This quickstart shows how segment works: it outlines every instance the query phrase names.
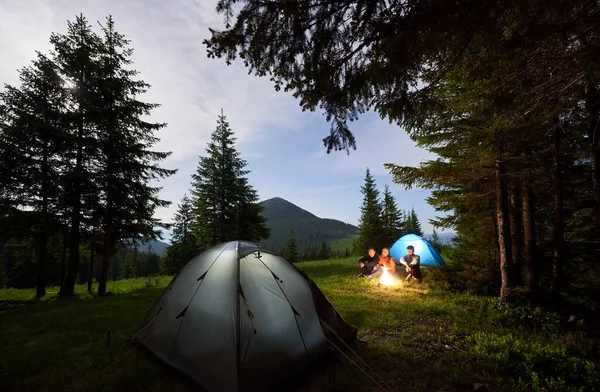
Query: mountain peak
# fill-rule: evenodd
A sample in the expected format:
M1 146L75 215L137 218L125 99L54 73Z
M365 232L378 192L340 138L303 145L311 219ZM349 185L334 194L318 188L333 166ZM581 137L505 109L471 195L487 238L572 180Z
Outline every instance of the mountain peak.
M332 240L342 239L350 237L358 233L358 228L352 225L337 220L317 217L317 216L280 197L275 197L265 200L259 203L263 206L263 211L262 215L267 219L266 225L271 229L271 237L262 243L276 249L281 249L286 243L290 230L293 229L300 249L306 249L311 246L316 247L320 247L323 242L328 242Z
M260 202L264 209L264 215L269 221L285 219L319 219L317 216L280 197L276 197Z

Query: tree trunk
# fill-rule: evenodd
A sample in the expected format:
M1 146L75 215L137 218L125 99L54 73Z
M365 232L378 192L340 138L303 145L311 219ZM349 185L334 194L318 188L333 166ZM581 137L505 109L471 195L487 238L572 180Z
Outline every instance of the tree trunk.
M68 233L68 229L66 226L62 226L63 235L62 238L62 245L61 266L61 273L60 286L61 288L64 284L65 277L66 273L66 263L67 251Z
M526 153L526 159L524 175L522 181L522 211L523 233L523 242L524 248L523 252L524 274L524 281L525 285L533 295L537 290L537 273L536 250L536 236L535 227L534 204L534 196L532 186L532 178L531 148Z
M107 199L107 214L104 232L104 239L102 259L100 271L100 274L98 290L98 295L102 296L106 295L106 291L108 271L110 263L110 259L112 246L112 211L111 213L112 205L112 201L109 199Z
M587 116L587 122L588 136L590 140L592 185L595 203L595 228L596 240L600 242L600 160L600 136L598 132L600 116L599 117L600 105L600 95L594 83L590 83L587 90L586 104Z
M498 237L498 228L497 213L492 214L492 235L494 240L493 243L494 250L493 253L494 257L493 258L494 263L497 263L500 257L500 253L499 242L497 241Z
M47 252L48 218L48 163L49 147L47 142L44 142L41 166L41 181L42 179L41 190L42 203L41 210L41 227L39 228L37 254L37 272L36 293L36 297L39 298L43 297L46 293L45 287L46 285L46 269L48 252Z
M514 280L513 285L521 285L522 265L522 243L521 208L521 180L514 177L511 191L510 202L509 220L510 224L511 252L512 269L511 276Z
M95 244L91 244L90 254L90 259L89 276L87 286L87 290L90 294L92 291L93 276L93 272L95 253Z
M69 250L69 260L67 274L59 293L62 296L72 296L73 294L80 263L80 254L79 250L80 238L81 200L83 161L83 136L84 132L83 117L83 110L81 102L79 105L80 116L78 130L76 163L75 172L73 177L74 181L71 201L72 205L71 220L71 228Z
M562 131L558 123L554 130L554 166L553 170L554 192L554 200L553 204L554 214L553 245L553 265L552 286L551 293L556 297L560 296L563 280L564 248L564 231L563 196L563 190L561 146L561 135Z
M114 99L112 95L112 91L109 91L107 121L106 126L107 138L105 151L106 157L106 207L104 215L104 228L103 249L99 277L98 296L106 296L107 280L112 246L113 214L113 204L115 188L114 175L114 160L113 147L115 140L115 123L114 103ZM109 45L112 51L112 42L109 37ZM111 74L111 78L115 75Z
M36 297L39 298L43 297L46 293L45 286L46 288L46 271L47 247L47 236L46 229L42 228L38 236L37 263Z
M501 298L506 301L511 301L511 295L512 279L511 274L511 262L512 258L511 254L510 235L509 213L506 182L505 175L505 164L498 158L495 165L496 179L496 204L497 226L501 279Z

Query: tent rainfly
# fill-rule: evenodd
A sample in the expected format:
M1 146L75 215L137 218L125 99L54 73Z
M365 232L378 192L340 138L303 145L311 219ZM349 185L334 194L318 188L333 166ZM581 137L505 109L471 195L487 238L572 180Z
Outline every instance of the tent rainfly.
M221 244L203 252L186 264L173 279L151 311L134 339L147 348L164 362L189 376L209 392L268 390L314 361L342 348L356 338L357 329L346 323L312 280L283 257L252 242L234 241Z
M427 240L414 234L407 234L398 239L392 246L390 249L390 254L394 260L400 260L407 252L407 246L412 245L414 248L414 254L419 255L421 266L428 267L440 267L446 264L439 254Z

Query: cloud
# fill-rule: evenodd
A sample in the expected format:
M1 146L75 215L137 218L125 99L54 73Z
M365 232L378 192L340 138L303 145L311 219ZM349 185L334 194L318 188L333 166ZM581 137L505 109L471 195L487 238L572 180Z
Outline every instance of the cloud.
M163 187L162 197L175 202L173 206L158 212L159 218L170 220L176 204L189 185L189 176L197 164L197 156L203 153L207 142L222 109L234 129L240 146L266 138L271 127L292 130L300 125L299 116L303 115L296 100L289 95L275 92L268 78L251 77L240 62L227 67L224 61L207 58L202 41L208 37L208 27L219 27L222 23L221 16L214 11L215 1L174 0L169 2L140 0L110 0L90 1L44 0L40 1L4 0L0 5L0 52L4 55L0 66L0 81L12 84L18 84L17 69L29 64L35 55L35 50L46 52L50 49L49 38L52 32L66 33L67 20L72 21L81 12L94 27L112 13L118 31L125 34L134 50L133 65L140 73L139 77L151 84L150 91L139 99L162 104L152 114L152 121L169 123L167 127L157 134L162 139L155 149L172 152L171 157L163 163L164 167L181 169L178 174L159 184ZM245 157L259 158L259 153L250 151Z
M237 137L236 146L250 165L251 179L262 199L275 196L281 196L322 217L336 217L356 223L360 201L360 186L365 168L369 166L374 175L392 179L382 165L388 162L404 165L415 165L432 155L416 147L400 127L385 123L373 114L366 115L359 121L351 124L357 139L358 149L348 156L343 152L326 153L321 141L329 133L329 126L320 112L302 112L297 100L288 94L275 91L269 79L250 75L241 61L227 67L223 60L208 58L202 41L209 36L208 27L220 27L223 18L215 12L216 0L126 0L35 0L1 0L0 5L0 81L15 85L18 81L17 69L27 65L34 59L36 49L46 53L50 48L49 39L51 32L65 33L67 29L67 20L72 21L81 12L99 32L96 21L103 22L109 14L113 16L117 30L126 36L134 50L132 59L140 77L151 85L150 91L139 99L162 104L151 114L152 121L169 123L156 135L162 139L155 149L173 153L161 166L179 170L177 174L159 183L162 198L173 202L170 207L157 210L156 218L170 222L178 202L189 189L191 178L222 109Z

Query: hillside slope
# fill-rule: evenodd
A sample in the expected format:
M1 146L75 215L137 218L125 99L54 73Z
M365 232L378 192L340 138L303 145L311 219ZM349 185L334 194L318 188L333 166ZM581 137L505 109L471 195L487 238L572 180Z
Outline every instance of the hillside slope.
M262 244L275 250L280 250L284 248L291 229L293 228L298 245L301 251L309 249L311 247L320 247L323 242L329 242L340 239L348 238L358 234L359 230L356 226L333 219L321 218L309 212L282 198L277 197L260 202L264 209L263 215L267 220L267 225L271 230L271 235L269 239L262 241Z
M138 243L136 248L142 252L147 252L151 251L156 254L162 257L166 254L166 249L170 246L169 244L159 240L152 240L146 243Z

